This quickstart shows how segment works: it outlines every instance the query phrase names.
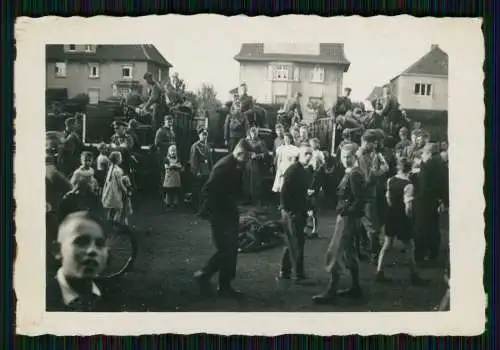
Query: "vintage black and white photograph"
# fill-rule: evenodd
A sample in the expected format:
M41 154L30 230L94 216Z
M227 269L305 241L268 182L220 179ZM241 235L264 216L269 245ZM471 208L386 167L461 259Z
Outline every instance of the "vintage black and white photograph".
M345 34L325 35L326 21L317 28L321 35L268 35L251 31L260 19L240 18L228 23L223 16L213 16L213 33L184 29L171 34L174 38L136 36L128 42L120 38L85 35L85 19L72 40L78 24L69 22L66 38L54 31L39 39L44 72L37 72L45 90L31 89L44 103L31 118L44 121L31 147L39 149L44 134L45 151L34 173L19 167L15 170L40 185L45 172L45 188L34 201L45 199L46 214L36 213L45 224L43 259L44 271L43 312L88 313L242 312L291 313L423 313L446 314L453 310L454 287L451 276L455 234L451 219L468 214L449 201L460 193L450 185L454 175L482 163L481 153L472 165L458 163L468 130L453 134L452 129L471 127L471 133L483 132L482 115L459 125L451 110L452 71L449 64L460 59L462 42L450 39L445 23L406 18L408 25L360 18L353 22L331 23L332 29L345 25ZM176 26L188 19L165 17L144 20L128 29L159 25ZM482 178L459 185L473 187L482 195ZM482 291L482 274L471 279ZM483 240L482 227L477 227L477 241ZM268 18L263 24L271 28L275 19ZM469 67L481 77L482 67ZM468 97L455 92L455 102Z

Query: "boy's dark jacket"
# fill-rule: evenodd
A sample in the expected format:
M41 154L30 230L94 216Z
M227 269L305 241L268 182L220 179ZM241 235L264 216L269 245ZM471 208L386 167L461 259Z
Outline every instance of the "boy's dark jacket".
M90 309L81 309L75 308L70 305L65 305L62 296L61 288L57 280L54 276L48 276L46 283L46 311L49 312L113 312L120 311L116 303L115 298L107 298L106 286L96 283L96 284L101 292L101 297L99 297Z

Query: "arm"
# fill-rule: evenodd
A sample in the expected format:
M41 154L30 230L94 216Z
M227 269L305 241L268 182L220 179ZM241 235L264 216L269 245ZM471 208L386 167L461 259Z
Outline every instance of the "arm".
M73 189L72 188L72 183L67 180L67 178L58 171L57 171L53 173L55 174L54 175L53 179L55 187L61 189L62 193L66 193Z
M157 148L159 145L162 141L162 130L160 129L158 129L155 136L154 144Z
M124 178L123 172L118 169L116 169L114 175L116 179L119 184L121 189L124 192L122 193L127 193L128 191L128 190L123 181L123 176Z
M198 173L198 167L196 153L196 147L194 143L191 147L190 154L190 162L191 170L194 175L197 175Z
M364 191L365 187L364 180L362 174L357 172L353 172L350 177L349 181L350 181L351 190L353 195L353 199L346 209L346 215L350 215L355 214L361 212L364 204Z
M412 184L409 184L405 186L404 191L404 197L405 211L407 216L410 217L412 214L412 204L413 200L414 188Z
M227 141L229 140L230 132L229 127L230 115L228 112L228 116L227 114L224 124L224 137L225 141Z
M281 199L282 209L286 211L290 211L291 207L293 207L293 198L294 200L293 193L295 186L296 188L295 184L294 167L289 167L283 176L284 177L283 182L281 189L280 195Z
M393 178L389 178L387 181L386 186L386 191L385 195L388 206L392 206L391 200L390 197L390 192L389 192L391 180Z

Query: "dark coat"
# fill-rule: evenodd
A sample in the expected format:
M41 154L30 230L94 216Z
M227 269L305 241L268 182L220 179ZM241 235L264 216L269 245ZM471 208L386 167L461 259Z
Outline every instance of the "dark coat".
M46 311L51 312L112 312L119 311L116 304L112 298L107 298L104 287L99 285L98 286L102 294L100 298L96 302L92 308L88 310L81 310L73 308L71 305L65 305L63 301L61 289L60 285L55 277L48 277L46 281Z
M281 208L288 212L298 215L305 215L308 209L307 190L310 186L311 182L311 177L306 168L300 163L296 162L287 169L284 175L283 183L280 194L281 204Z
M214 166L207 181L203 187L202 192L202 203L200 209L199 215L204 218L211 220L224 219L225 217L238 215L237 201L241 194L242 184L242 167L231 153L218 161Z
M364 197L365 187L365 179L363 174L360 169L356 167L351 170L350 172L345 174L338 187L337 193L338 199L336 208L338 215L358 218L362 217L365 203Z

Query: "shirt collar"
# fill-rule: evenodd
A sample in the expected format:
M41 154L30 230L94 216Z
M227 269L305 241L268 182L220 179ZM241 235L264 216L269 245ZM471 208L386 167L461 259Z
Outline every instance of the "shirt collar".
M80 297L80 295L70 287L61 269L59 269L56 275L56 279L59 285L61 290L61 294L64 304L68 305ZM92 293L97 296L101 297L101 292L95 283L92 283Z

